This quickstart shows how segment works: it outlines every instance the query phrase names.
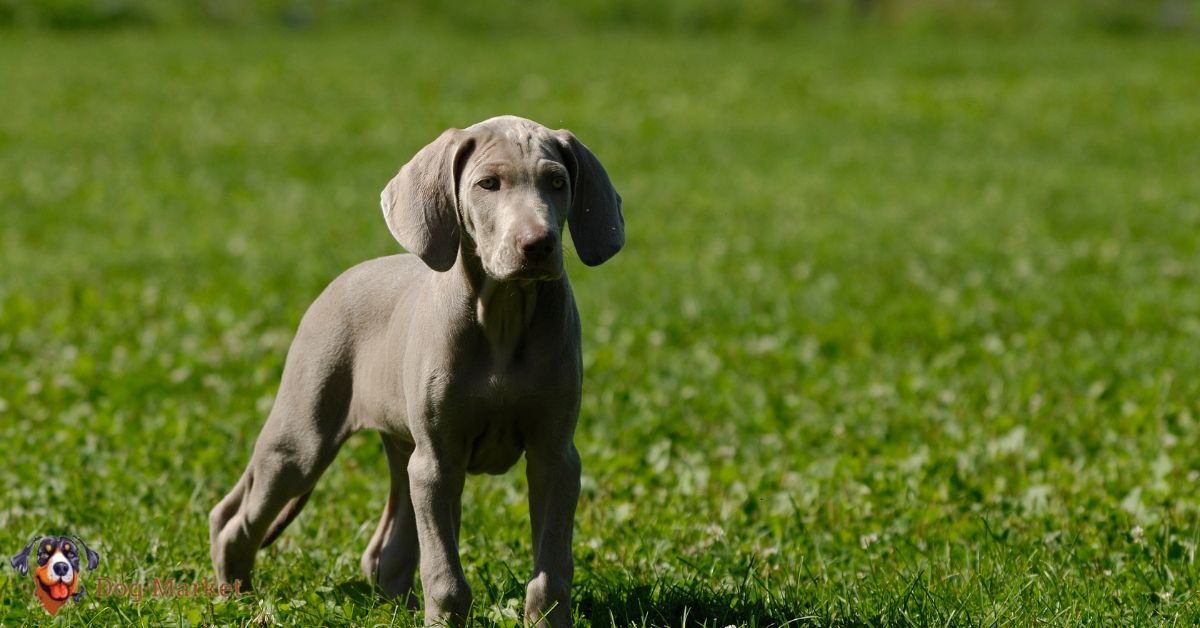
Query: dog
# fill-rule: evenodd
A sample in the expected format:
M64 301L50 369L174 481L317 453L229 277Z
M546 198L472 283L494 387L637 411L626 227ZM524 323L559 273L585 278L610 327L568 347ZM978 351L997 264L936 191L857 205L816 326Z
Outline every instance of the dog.
M35 536L20 552L11 558L10 563L22 576L29 575L28 558L35 545L37 545L36 564L33 577L36 582L35 596L52 616L69 600L78 601L84 597L86 590L80 582L81 567L79 549L84 549L89 571L95 571L101 558L77 537L68 536L48 537Z
M572 441L579 411L582 376L580 319L563 264L563 228L568 226L577 254L587 266L601 265L622 249L626 237L620 198L598 158L568 130L553 131L528 119L502 115L463 129L449 129L417 153L382 190L381 203L387 227L408 252L358 264L331 283L305 313L288 353L278 394L242 477L210 513L211 557L219 580L248 588L257 550L270 544L300 511L320 477L350 433L369 428L381 433L392 479L388 502L361 561L363 573L389 596L415 607L414 572L419 564L427 623L465 621L473 598L458 556L462 488L468 473L503 473L526 455L534 565L525 604L526 619L556 627L571 625L570 590L573 578L572 527L579 492L580 458Z

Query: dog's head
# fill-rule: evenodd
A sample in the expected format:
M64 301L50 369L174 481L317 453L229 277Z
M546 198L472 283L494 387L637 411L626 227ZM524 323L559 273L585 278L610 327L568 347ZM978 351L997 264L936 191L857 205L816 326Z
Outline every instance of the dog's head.
M562 229L568 224L578 254L585 264L596 266L616 254L624 245L624 225L620 199L598 159L568 130L553 131L535 122L512 116L500 116L461 130L451 128L415 155L382 191L381 202L387 225L398 241L436 271L452 268L460 252L478 257L486 274L496 280L550 280L562 276Z
M43 604L52 614L69 599L78 599L81 568L81 551L86 559L87 569L94 570L99 563L99 555L76 538L71 536L43 537L34 537L30 543L11 559L10 564L23 575L29 575L29 556L36 549L36 566L34 570L33 577L37 584L36 595Z

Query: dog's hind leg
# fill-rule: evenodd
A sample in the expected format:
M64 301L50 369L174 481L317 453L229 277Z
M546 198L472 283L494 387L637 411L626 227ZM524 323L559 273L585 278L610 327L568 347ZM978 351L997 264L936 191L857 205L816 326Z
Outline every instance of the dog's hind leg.
M413 593L414 574L419 558L418 541L414 512L409 491L409 483L407 469L408 461L413 449L411 445L399 442L385 434L381 434L389 465L391 486L388 499L378 527L362 557L361 566L367 579L378 584L384 594L415 609L419 606L419 601Z
M341 369L311 369L288 362L274 407L256 443L254 453L242 478L230 493L215 507L210 516L211 555L219 582L231 584L240 581L242 591L248 590L256 552L268 539L269 533L278 533L297 513L319 478L334 458L351 431L347 417L351 387L349 373Z

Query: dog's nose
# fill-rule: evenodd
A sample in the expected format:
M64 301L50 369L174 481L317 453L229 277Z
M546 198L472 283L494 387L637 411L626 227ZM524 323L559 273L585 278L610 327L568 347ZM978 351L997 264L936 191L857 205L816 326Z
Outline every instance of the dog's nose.
M547 231L527 231L519 236L517 243L522 252L527 260L533 262L543 261L551 256L557 244L557 238L554 233Z
M70 569L69 565L65 563L60 562L53 565L53 572L60 577L68 574Z

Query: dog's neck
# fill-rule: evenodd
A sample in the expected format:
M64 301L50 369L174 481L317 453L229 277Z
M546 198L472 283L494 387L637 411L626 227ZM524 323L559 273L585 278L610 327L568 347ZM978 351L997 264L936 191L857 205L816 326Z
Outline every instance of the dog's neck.
M461 292L462 306L470 312L475 328L481 331L489 347L494 367L503 368L510 364L521 345L530 326L537 306L540 282L526 280L498 281L487 275L478 256L460 253L456 266L449 272L458 275L455 279Z
M476 300L476 321L487 339L496 365L505 366L511 362L529 327L536 307L538 288L535 282L525 281L498 282L486 277Z

